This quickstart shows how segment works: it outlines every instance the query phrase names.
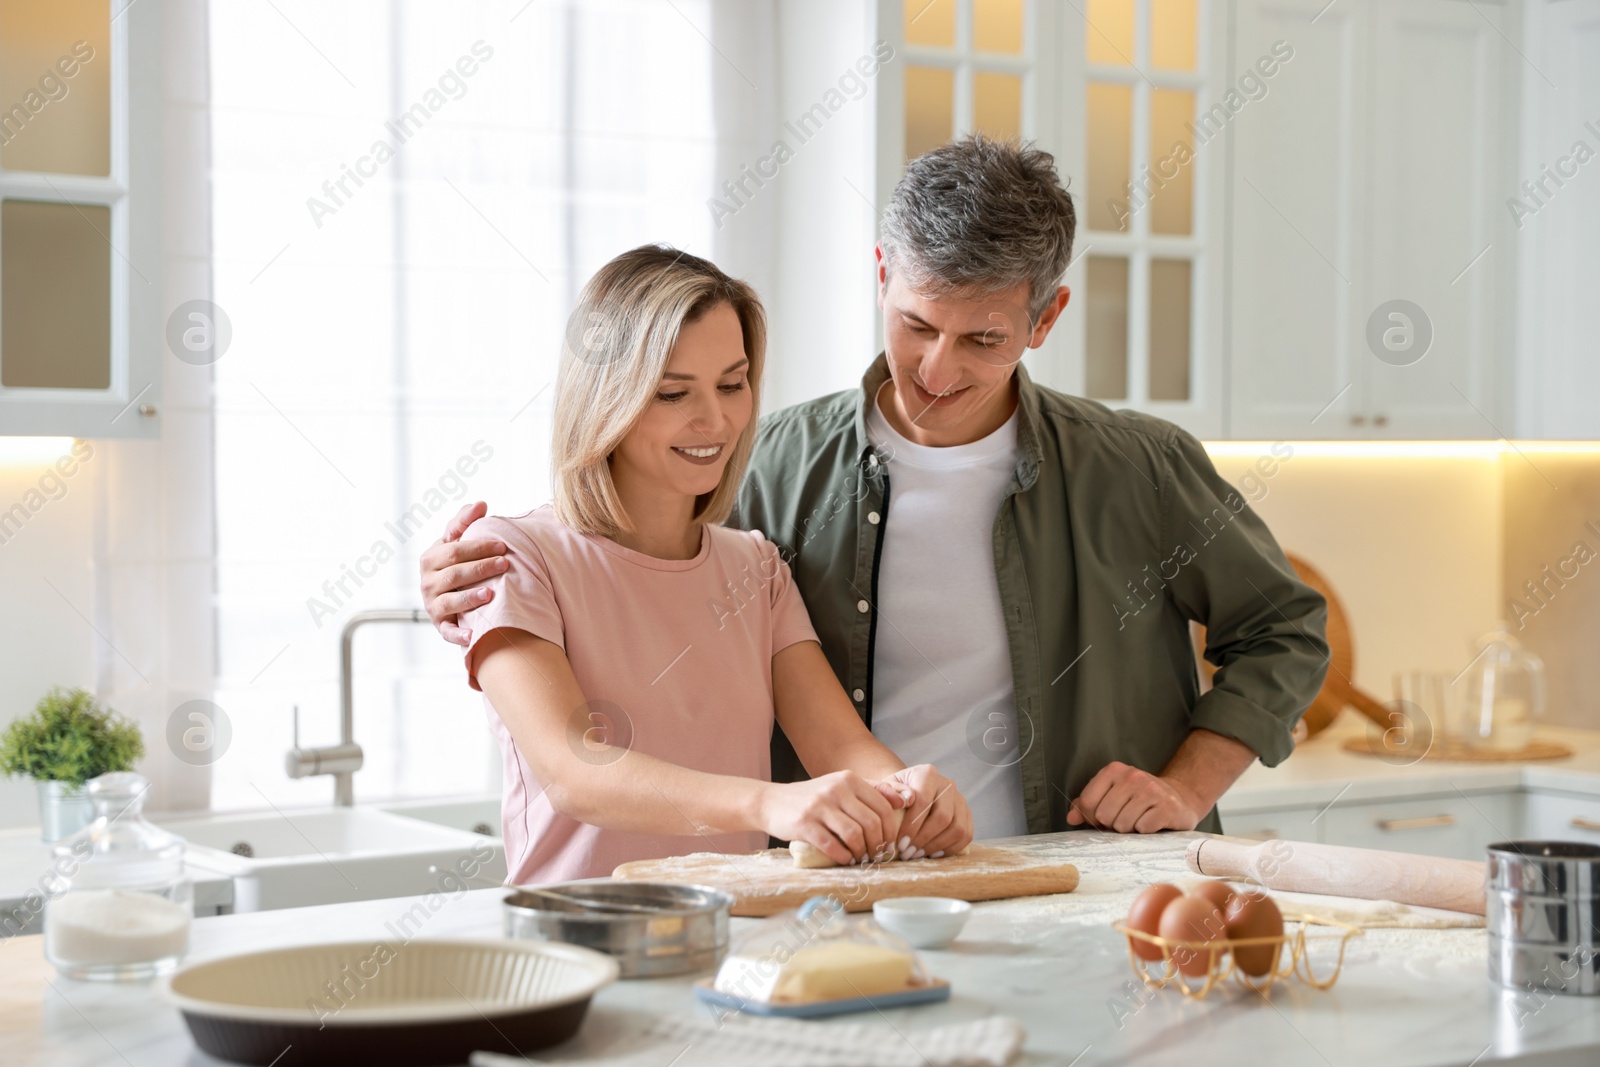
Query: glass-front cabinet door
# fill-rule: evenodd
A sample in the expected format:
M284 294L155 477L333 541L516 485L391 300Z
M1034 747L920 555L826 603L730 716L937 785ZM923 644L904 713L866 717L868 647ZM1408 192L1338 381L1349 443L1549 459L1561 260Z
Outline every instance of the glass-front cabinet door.
M0 435L155 436L158 430L160 280L158 171L160 154L159 107L134 107L135 99L159 99L159 4L139 5L115 0L0 0ZM133 54L150 57L141 71L128 62Z
M879 78L878 203L885 203L907 160L967 131L1030 140L1053 154L1078 211L1074 258L1065 279L1074 296L1045 347L1027 358L1031 371L1040 382L1114 406L1149 410L1207 438L1222 434L1220 342L1221 257L1214 252L1222 223L1220 150L1209 145L1203 103L1211 100L1222 40L1212 27L1219 12L1210 0L1085 0L1081 5L1025 0L908 0L880 4L879 33L897 49L901 77Z
M908 158L968 129L1020 134L1054 154L1079 212L1070 306L1045 349L1029 359L1037 378L1064 391L1167 418L1205 439L1423 439L1589 434L1592 336L1568 309L1581 306L1586 221L1597 198L1567 171L1592 91L1593 16L1569 16L1573 4L1537 5L1529 42L1540 62L1513 50L1518 5L1427 0L1033 0L1010 5L973 0L880 0L879 33L896 45L903 77L879 77L879 206ZM1570 88L1541 73L1544 62L1573 71ZM1565 158L1560 175L1526 181ZM1518 84L1534 105L1518 109Z

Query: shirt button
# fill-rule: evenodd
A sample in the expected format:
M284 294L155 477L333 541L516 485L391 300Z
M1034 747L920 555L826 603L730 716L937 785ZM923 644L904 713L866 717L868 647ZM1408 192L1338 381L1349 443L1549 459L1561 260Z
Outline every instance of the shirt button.
M867 613L870 606L866 600L860 600L857 604L858 613Z
M871 511L867 516L869 523L875 525L880 522L880 514L876 511Z
M853 692L853 698L857 703L864 701L865 695L862 689L857 688Z

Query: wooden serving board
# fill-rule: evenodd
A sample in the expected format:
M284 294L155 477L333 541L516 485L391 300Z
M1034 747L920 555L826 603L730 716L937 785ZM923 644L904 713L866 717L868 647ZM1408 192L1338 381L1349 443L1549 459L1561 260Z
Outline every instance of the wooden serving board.
M1534 738L1525 748L1504 750L1473 748L1458 742L1447 744L1434 744L1419 758L1429 760L1468 762L1518 762L1566 758L1574 754L1573 749L1562 743ZM1346 751L1366 755L1394 758L1406 755L1402 749L1385 753L1381 738L1358 737L1347 739L1343 746Z
M812 896L833 895L844 903L847 911L866 911L876 900L909 896L940 896L975 901L1064 893L1074 890L1080 881L1077 867L1010 849L973 844L965 854L953 857L890 862L859 867L796 869L788 850L769 850L747 854L704 853L623 863L612 874L618 879L702 884L721 889L733 895L732 915L762 917L796 907Z

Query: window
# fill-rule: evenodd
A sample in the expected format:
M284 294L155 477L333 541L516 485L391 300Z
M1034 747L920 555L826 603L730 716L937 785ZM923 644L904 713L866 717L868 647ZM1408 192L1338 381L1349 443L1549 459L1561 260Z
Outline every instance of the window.
M711 101L716 52L695 27L709 28L709 4L471 4L364 7L280 0L276 3L211 5L215 298L232 322L232 345L215 366L218 702L231 718L234 741L212 785L215 808L327 803L334 787L328 777L286 780L282 766L298 704L303 745L331 744L338 738L338 630L359 609L418 606L416 558L463 503L484 498L495 514L519 514L547 501L552 383L567 310L584 279L619 250L657 239L709 255L716 222L705 202L726 174L716 157L748 158L748 146L717 129ZM444 644L427 624L364 627L355 637L354 732L367 757L355 780L356 801L495 789L500 763L479 696L467 687L460 648Z

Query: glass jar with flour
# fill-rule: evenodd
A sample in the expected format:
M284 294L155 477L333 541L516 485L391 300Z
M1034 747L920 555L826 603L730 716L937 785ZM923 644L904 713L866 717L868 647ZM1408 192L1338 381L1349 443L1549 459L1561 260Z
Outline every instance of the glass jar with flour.
M111 773L89 781L87 792L96 812L92 824L56 845L57 860L72 859L71 864L58 864L57 870L74 870L47 902L43 920L45 957L63 976L76 979L131 980L171 972L186 952L193 909L192 885L184 871L184 840L149 823L141 813L150 782L137 773Z

